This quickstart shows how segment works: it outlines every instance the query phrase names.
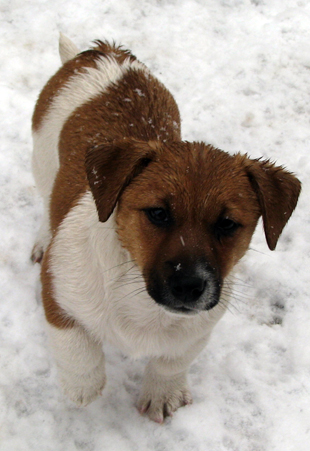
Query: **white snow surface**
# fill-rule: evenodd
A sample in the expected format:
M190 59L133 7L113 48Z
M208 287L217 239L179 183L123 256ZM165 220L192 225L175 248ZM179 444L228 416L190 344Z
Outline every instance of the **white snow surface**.
M1 136L0 145L0 284L0 451L128 451L310 451L310 264L310 219L309 215L310 175L310 0L112 0L64 1L60 0L2 0L0 4L1 38L0 91ZM235 280L235 293L229 310L217 326L207 347L191 366L189 378L195 403L179 410L161 426L140 415L135 408L145 362L128 358L111 346L106 345L108 383L101 398L85 408L77 408L64 398L58 385L56 370L46 336L44 315L40 299L39 266L30 263L30 254L42 214L42 205L35 188L31 170L31 116L38 94L48 79L59 68L58 41L60 30L82 49L86 49L94 39L114 40L128 48L171 90L179 105L182 118L183 139L205 141L231 153L239 151L254 157L269 157L296 173L304 185L297 208L285 229L274 253L268 250L260 222L250 248L240 265Z

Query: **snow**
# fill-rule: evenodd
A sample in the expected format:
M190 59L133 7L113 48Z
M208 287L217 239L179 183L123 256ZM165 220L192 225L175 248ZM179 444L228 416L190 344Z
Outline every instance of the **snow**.
M5 451L51 450L116 451L308 451L310 438L310 316L309 288L310 222L309 216L310 176L310 2L306 0L93 0L83 1L2 0L0 7L1 21L0 109L1 113L0 170L0 276L1 286L0 323L0 450ZM230 152L240 151L254 157L269 157L296 173L303 183L303 191L297 208L282 235L275 252L268 251L260 223L248 253L241 263L235 278L235 294L228 311L215 329L209 345L193 364L189 374L194 404L180 409L161 427L139 415L135 408L145 361L133 361L110 346L106 346L108 383L102 397L86 408L78 409L66 400L58 387L56 370L46 338L44 316L40 300L39 265L33 266L29 258L42 213L42 205L35 188L30 166L31 152L30 118L40 89L59 66L58 39L60 30L84 50L93 39L113 39L131 49L173 93L180 107L184 139L205 141Z

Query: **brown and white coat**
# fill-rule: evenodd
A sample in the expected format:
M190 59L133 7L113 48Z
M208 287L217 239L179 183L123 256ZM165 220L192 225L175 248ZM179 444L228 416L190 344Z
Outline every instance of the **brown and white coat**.
M81 53L67 38L61 37L60 48L64 64L45 86L39 97L33 116L33 171L38 189L44 200L45 216L32 257L35 262L42 260L42 295L50 337L62 385L69 398L81 405L89 404L101 391L106 381L102 345L107 340L134 357L149 356L139 403L140 412L147 412L151 419L160 422L180 406L192 402L186 376L189 365L205 345L214 326L223 314L227 304L229 291L226 277L247 249L258 219L262 214L268 246L273 249L282 230L296 204L300 188L298 180L290 173L265 161L251 160L245 156L228 154L201 143L181 142L179 110L171 94L131 53L119 47L98 41L93 49ZM194 266L197 274L203 274L204 286L191 306L180 303L175 293ZM170 212L170 227L160 227L149 220L150 208Z

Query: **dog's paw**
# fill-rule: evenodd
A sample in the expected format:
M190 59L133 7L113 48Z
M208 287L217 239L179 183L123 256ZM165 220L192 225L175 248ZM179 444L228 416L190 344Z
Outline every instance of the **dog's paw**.
M101 393L105 386L106 382L106 377L104 367L98 365L91 373L80 375L69 373L63 374L59 374L60 378L60 382L64 392L68 398L78 406L83 408L96 399Z
M178 408L192 403L192 397L186 380L186 376L180 376L170 379L158 377L155 382L154 380L146 380L143 386L142 392L138 401L138 409L141 414L147 414L150 419L158 423L163 423L165 417L173 416L173 414Z

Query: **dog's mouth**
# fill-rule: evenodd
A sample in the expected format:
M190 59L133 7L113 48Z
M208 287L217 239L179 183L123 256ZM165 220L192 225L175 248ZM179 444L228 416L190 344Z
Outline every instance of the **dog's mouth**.
M197 308L193 308L182 306L174 306L173 308L163 304L164 303L159 303L164 309L165 310L173 314L185 315L189 316L193 316L201 312L202 310Z
M176 304L172 306L170 306L166 304L162 301L161 302L155 301L160 305L164 308L164 309L170 313L179 315L192 316L199 314L203 312L208 311L212 309L219 303L219 299L213 299L204 305L200 306L198 305L194 307L189 307L182 305L180 305L180 306Z

